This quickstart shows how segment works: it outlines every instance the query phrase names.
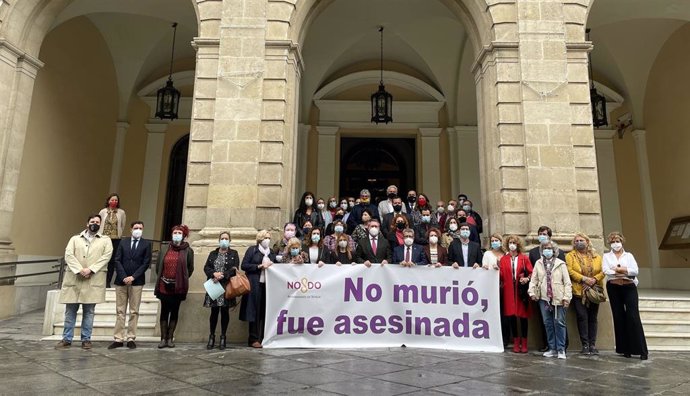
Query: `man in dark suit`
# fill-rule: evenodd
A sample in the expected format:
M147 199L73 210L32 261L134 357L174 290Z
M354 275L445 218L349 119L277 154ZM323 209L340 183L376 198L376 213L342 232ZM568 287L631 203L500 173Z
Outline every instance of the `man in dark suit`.
M403 212L403 208L402 197L397 196L392 199L393 212L384 214L381 225L381 230L385 238L387 238L390 231L391 224L395 215L400 215L404 216L407 220L409 225L411 222L406 213Z
M368 267L370 267L372 263L377 263L386 264L390 262L391 258L391 250L388 241L380 233L380 224L377 218L372 218L367 226L368 234L367 238L361 238L355 252L355 262L364 264Z
M379 215L377 206L370 202L371 196L370 191L366 189L362 189L360 193L360 203L355 205L352 209L348 218L346 222L349 235L353 232L357 225L362 224L362 215L364 211L368 209L371 214L372 218L378 219Z
M109 345L108 350L124 346L126 341L127 347L131 349L137 348L135 342L139 308L143 287L145 283L145 272L150 267L152 252L151 242L142 238L144 224L140 221L134 221L131 225L131 238L123 238L115 254L115 265L116 269L115 278L116 306L117 318L114 331L114 342ZM128 326L125 335L125 316L129 306L129 315Z
M470 267L477 268L482 266L482 257L481 246L477 243L470 240L470 226L466 223L462 223L459 228L460 238L453 240L448 249L448 259L454 268L463 267Z
M415 237L414 229L408 228L403 230L404 246L396 246L393 251L393 262L401 265L402 266L427 265L426 256L423 247L414 243Z

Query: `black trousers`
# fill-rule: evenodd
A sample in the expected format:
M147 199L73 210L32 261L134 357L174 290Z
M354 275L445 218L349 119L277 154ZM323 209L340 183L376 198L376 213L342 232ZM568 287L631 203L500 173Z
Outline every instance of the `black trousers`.
M254 342L262 342L264 334L265 308L266 295L265 284L261 282L260 286L261 290L260 304L257 308L258 310L256 320L252 322L248 322L248 327L249 333L248 344L250 345Z
M119 239L111 239L112 243L113 251L110 261L108 263L107 270L106 287L110 288L112 279L114 275L115 267L115 263L114 259L121 240Z
M215 334L215 330L217 326L219 313L221 317L221 335L225 336L226 334L229 323L229 305L225 305L223 306L217 306L211 307L211 313L209 321L210 329L210 334Z
M582 297L574 295L572 299L576 314L578 329L582 346L595 346L597 337L598 324L597 315L598 317L599 304L590 303L589 307L582 303Z
M614 328L616 352L621 354L640 355L647 356L648 352L646 341L643 328L640 317L638 302L639 300L637 288L634 284L624 285L618 285L607 282L607 288L612 312Z

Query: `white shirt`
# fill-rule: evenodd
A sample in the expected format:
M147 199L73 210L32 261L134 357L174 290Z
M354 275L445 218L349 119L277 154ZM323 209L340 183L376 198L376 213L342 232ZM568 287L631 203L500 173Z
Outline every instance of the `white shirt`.
M603 272L606 276L606 281L616 278L616 274L615 270L619 265L627 268L627 274L630 276L635 276L634 283L637 286L639 282L637 278L639 271L638 265L633 255L625 250L619 259L612 250L602 255L602 268Z
M512 257L511 258L512 270L514 278L517 280L518 278L517 270L518 262L518 256L514 256Z
M468 253L469 248L468 247L469 241L466 243L465 243L461 241L461 246L463 257L464 262L464 266L467 267L468 265L468 259L469 251Z
M489 250L484 253L484 254L482 258L482 267L488 269L498 269L498 263L499 263L498 259L494 253L490 250Z
M318 247L310 247L309 250L309 258L311 263L317 263L318 261Z
M383 220L384 215L389 213L393 213L394 211L392 203L392 201L388 199L385 200L380 202L378 206L378 209L380 220ZM406 214L406 208L404 204L402 204L402 208L401 212Z

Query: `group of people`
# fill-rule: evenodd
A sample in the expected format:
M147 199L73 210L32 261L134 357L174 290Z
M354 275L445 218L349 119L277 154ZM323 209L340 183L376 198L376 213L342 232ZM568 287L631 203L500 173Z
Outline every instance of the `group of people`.
M268 230L258 231L255 245L248 248L241 262L237 251L231 248L231 234L225 231L219 235L217 248L209 254L204 267L206 278L224 286L240 267L250 281L251 292L241 297L239 317L249 325L248 346L261 348L266 296L265 270L275 263L333 265L352 264L395 264L408 267L421 265L463 267L499 271L501 319L504 346L508 347L512 337L513 353L527 353L528 321L536 307L543 323L544 356L565 359L567 346L566 312L571 303L575 308L583 354L599 354L596 344L598 307L603 298L604 282L611 303L617 352L627 357L634 355L647 360L648 352L638 309L637 280L638 267L633 255L623 249L624 237L615 231L606 238L612 250L602 256L595 251L588 236L578 232L572 240L572 250L566 255L552 239L552 230L544 225L537 232L539 245L527 252L521 236L492 234L486 251L481 247L482 219L464 193L449 202L438 201L434 209L426 195L409 190L404 201L395 186L388 186L386 199L375 205L368 190L362 190L358 199L351 197L322 199L309 192L304 192L292 222L285 224L279 238L274 243ZM70 347L79 304L84 311L81 332L82 348L89 349L95 304L103 302L111 265L115 280L117 317L112 348L124 347L135 348L137 317L146 270L151 264L151 242L142 238L144 224L140 221L131 222L131 237L121 237L125 215L120 207L118 194L111 194L100 214L89 216L86 229L69 240L65 256L67 267L60 298L66 305L64 334L58 348ZM194 252L187 242L189 230L184 224L172 227L170 244L163 244L155 266L156 278L154 293L161 303L159 348L173 347L180 305L185 300L194 266ZM212 300L207 293L203 305L210 308L208 349L215 348L218 316L221 323L218 347L225 350L230 308L238 301L221 296ZM124 321L128 307L130 314L127 329Z

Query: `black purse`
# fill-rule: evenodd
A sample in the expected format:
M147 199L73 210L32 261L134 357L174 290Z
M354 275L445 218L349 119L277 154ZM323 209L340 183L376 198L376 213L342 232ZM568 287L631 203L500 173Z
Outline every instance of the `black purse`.
M520 298L525 305L529 304L530 298L528 291L529 289L529 283L521 284L518 279L517 281L518 287L518 294ZM525 267L521 277L528 278L529 278L529 274L528 274L526 266Z

